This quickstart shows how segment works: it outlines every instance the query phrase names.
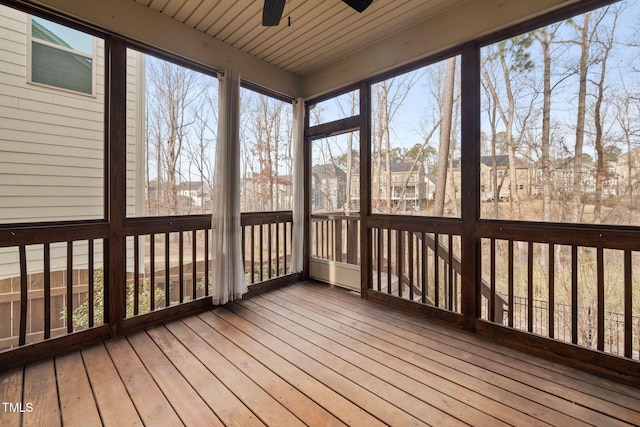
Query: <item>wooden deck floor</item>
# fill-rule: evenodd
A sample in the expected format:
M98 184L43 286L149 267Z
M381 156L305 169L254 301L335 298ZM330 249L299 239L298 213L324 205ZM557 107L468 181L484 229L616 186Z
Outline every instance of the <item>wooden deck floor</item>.
M240 426L409 425L445 426L467 424L477 426L522 425L605 426L640 425L640 390L619 384L496 345L480 337L421 320L363 301L349 292L321 285L301 283L191 317L0 375L0 426L45 425L88 426L94 425L199 426L234 425ZM22 402L21 408L7 405L12 402Z

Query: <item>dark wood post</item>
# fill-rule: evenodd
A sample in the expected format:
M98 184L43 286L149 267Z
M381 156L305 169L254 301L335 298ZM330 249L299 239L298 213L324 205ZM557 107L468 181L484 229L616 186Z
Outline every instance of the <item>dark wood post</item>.
M369 83L365 81L360 84L360 162L359 166L360 172L360 249L361 271L361 297L366 299L368 296L368 289L371 282L372 243L371 234L368 228L368 221L371 211L370 194L371 188L370 184L371 176L371 144L370 91L371 87Z
M307 136L307 131L309 128L309 106L305 102L304 129L303 158L303 171L304 175L303 184L304 199L303 206L303 214L304 218L303 227L303 268L301 276L301 280L308 280L310 276L310 263L311 225L310 221L311 211L311 207L310 203L311 197L311 140Z
M106 183L105 187L107 216L110 226L110 232L108 242L107 264L108 274L105 280L108 288L105 304L105 311L108 305L108 320L112 336L120 334L125 313L125 289L126 279L125 238L123 234L123 224L126 214L126 77L126 46L122 40L111 38L106 42L106 63L107 89L105 97L105 102L107 111L105 127L106 137Z
M475 234L475 228L480 215L479 194L480 186L479 181L480 173L479 169L480 161L480 47L474 43L470 43L463 47L461 63L461 83L462 97L461 120L461 179L462 203L461 208L463 224L462 239L461 310L464 317L464 327L469 330L475 330L475 322L481 312L480 307L481 302L480 241Z

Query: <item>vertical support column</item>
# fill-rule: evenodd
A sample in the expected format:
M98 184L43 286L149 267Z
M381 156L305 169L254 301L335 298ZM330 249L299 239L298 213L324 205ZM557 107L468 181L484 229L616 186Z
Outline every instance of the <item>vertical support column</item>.
M303 232L304 237L303 242L303 268L301 276L302 280L308 280L310 276L311 222L311 207L310 203L311 197L311 142L307 135L307 131L309 128L309 106L305 104L304 129L303 159L304 187L304 207L303 211L304 215Z
M372 280L371 276L372 272L371 264L372 262L372 241L371 234L368 228L368 221L371 211L371 198L370 194L371 184L371 136L370 91L371 85L365 81L360 84L360 197L360 239L361 281L361 298L368 298L368 289Z
M107 268L108 272L107 285L109 290L106 294L108 309L108 319L112 336L119 335L122 330L122 324L125 314L125 285L126 281L125 238L123 234L123 224L126 214L126 48L123 41L118 39L109 39L106 44L106 84L107 90L105 95L106 115L105 125L106 143L106 183L105 187L106 195L106 215L110 225L110 233L108 241Z
M479 179L480 149L480 48L474 43L469 43L463 48L461 66L461 87L462 97L461 120L461 178L463 231L461 240L462 248L462 257L461 310L464 316L464 327L468 330L474 330L476 320L481 312L481 303L480 240L476 238L475 227L480 215L479 195L480 187Z

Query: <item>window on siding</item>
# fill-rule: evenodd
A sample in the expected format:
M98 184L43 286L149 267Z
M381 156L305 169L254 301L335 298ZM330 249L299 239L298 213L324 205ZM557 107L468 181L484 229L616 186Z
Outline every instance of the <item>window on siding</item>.
M92 36L59 24L37 17L32 17L31 22L31 82L87 94L93 94L94 64L94 41Z

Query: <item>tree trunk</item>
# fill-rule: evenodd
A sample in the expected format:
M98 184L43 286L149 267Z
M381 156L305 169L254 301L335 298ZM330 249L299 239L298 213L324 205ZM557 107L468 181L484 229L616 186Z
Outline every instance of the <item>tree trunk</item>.
M433 216L442 216L444 213L444 207L447 184L448 166L448 159L450 151L451 130L452 124L456 62L456 58L453 57L447 60L441 121L436 178L436 186L434 198Z
M591 13L585 13L583 25L579 28L580 34L580 43L581 53L579 65L579 81L575 144L573 169L572 204L571 221L578 224L581 220L581 212L582 174L582 161L585 127L586 100L587 84L587 78L589 54L589 24Z

